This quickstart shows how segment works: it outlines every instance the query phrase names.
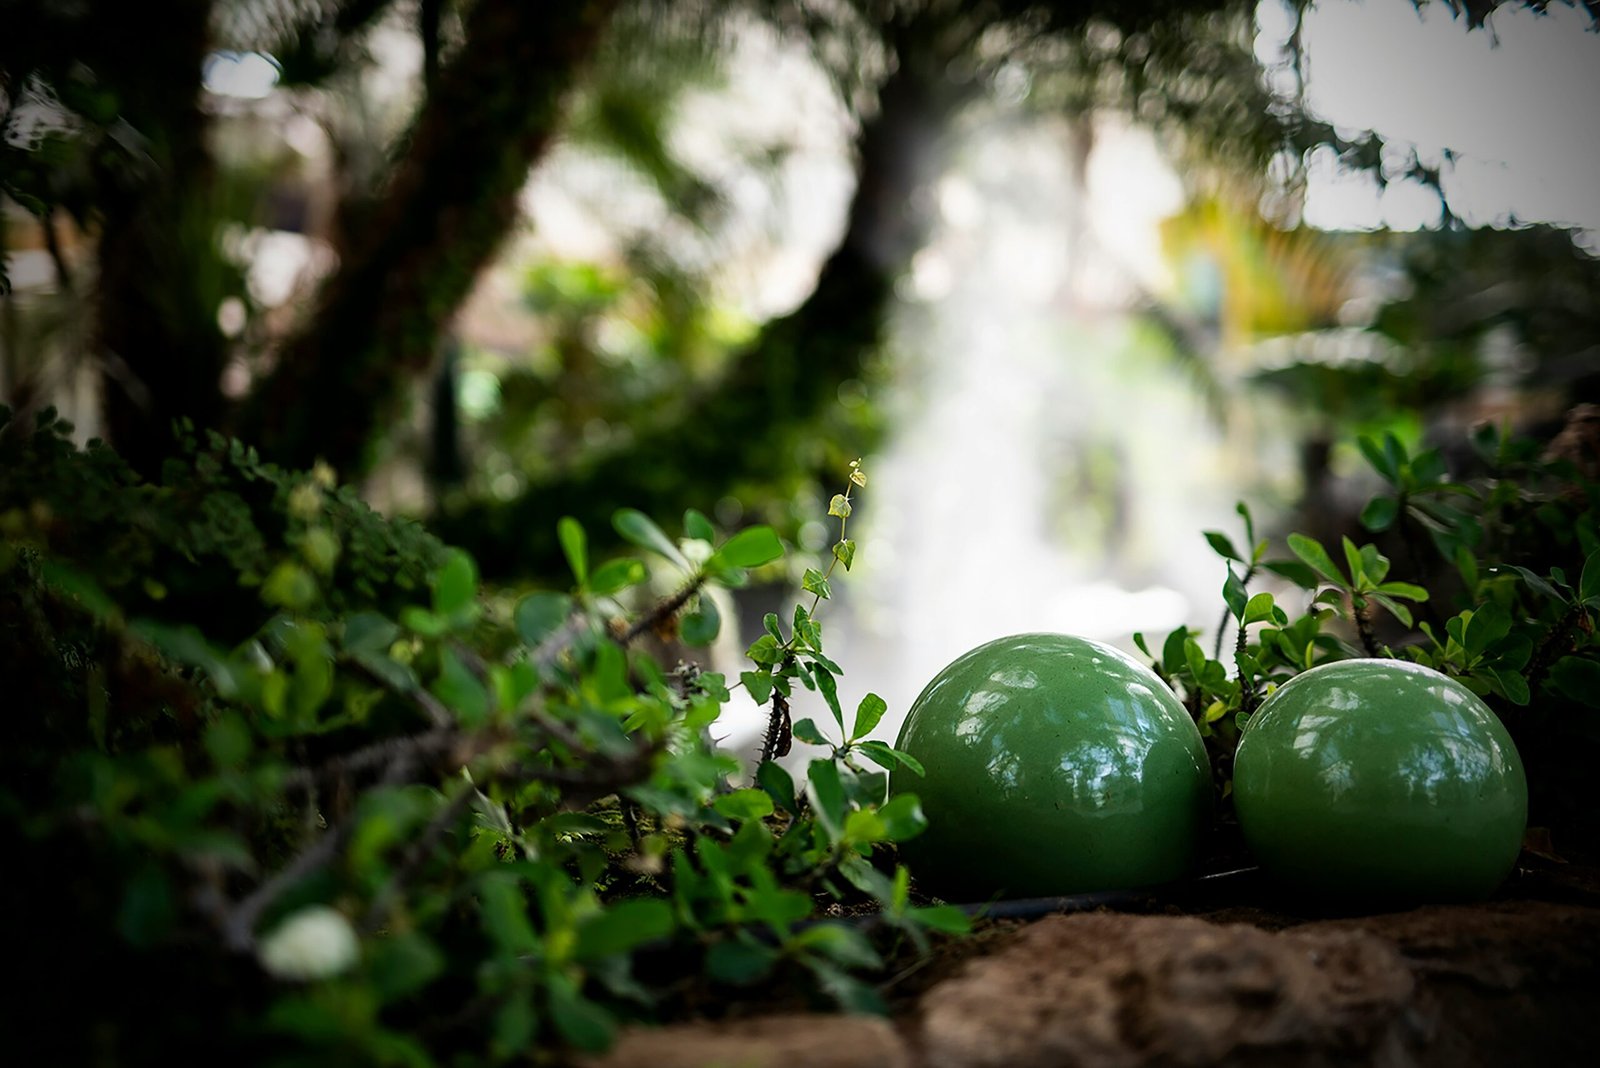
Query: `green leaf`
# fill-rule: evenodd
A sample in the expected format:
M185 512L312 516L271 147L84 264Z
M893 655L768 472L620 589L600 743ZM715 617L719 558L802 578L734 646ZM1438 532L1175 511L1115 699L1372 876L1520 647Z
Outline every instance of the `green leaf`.
M887 1009L882 999L872 986L847 974L831 963L809 956L803 959L817 979L821 988L843 1008L849 1012L867 1015L887 1015Z
M769 760L761 764L757 771L756 780L772 799L775 805L792 814L799 812L793 779L785 769L774 761Z
M740 679L748 692L757 705L765 705L769 699L774 687L773 677L768 672L748 671L740 673Z
M571 1045L585 1052L600 1052L610 1046L617 1025L612 1015L600 1006L582 997L573 981L564 975L557 974L550 978L548 991L551 1016L556 1029Z
M843 671L835 662L828 658L819 650L814 650L806 652L806 663L822 666L836 676L842 675Z
M1600 604L1600 550L1590 554L1586 559L1581 572L1578 587L1578 596L1581 601L1592 604Z
M832 757L812 760L808 769L809 793L819 819L831 839L837 841L842 833L846 810L846 800L838 768Z
M41 560L39 567L40 578L47 584L75 599L90 613L101 620L111 617L118 611L115 603L92 579L75 569L53 560ZM36 419L36 426L43 426Z
M433 588L433 611L440 616L453 616L474 606L477 594L478 580L477 570L474 562L468 554L460 550L451 550L444 564L435 576Z
M518 880L508 872L493 871L480 878L477 896L480 914L486 931L495 945L508 955L517 955L539 952L540 941L531 924L527 902Z
M843 715L837 692L836 681L832 672L818 663L812 663L813 674L819 691L824 698L838 725L842 735L846 734Z
M759 666L776 666L783 657L778 643L774 641L770 635L762 634L746 651L747 658Z
M903 864L897 864L891 890L889 903L891 911L898 912L904 910L909 901L910 876L909 871Z
M804 644L817 652L821 652L822 642L822 632L821 625L812 620L804 606L796 604L794 612L793 623L794 633Z
M707 697L719 705L727 703L731 697L723 673L706 671L699 674L696 678L697 689Z
M856 551L856 543L850 539L844 539L834 545L832 549L833 556L849 571L852 566Z
M1519 672L1511 670L1487 669L1487 673L1501 694L1518 706L1527 706L1531 698L1530 688L1524 676Z
M591 592L599 596L605 596L644 582L648 577L647 570L641 561L630 557L612 560L596 569L590 581Z
M600 912L589 917L579 925L573 956L579 960L589 960L629 951L642 944L669 936L676 929L671 906L663 900L644 898L633 898L610 905Z
M925 771L921 764L907 753L895 749L884 742L875 739L856 743L854 750L885 769L891 771L900 764L919 776L925 775Z
M561 517L557 525L558 538L569 565L580 587L587 585L588 575L587 538L582 526L572 516Z
M891 841L902 842L921 833L927 828L927 820L921 808L919 800L915 794L903 793L893 797L877 811L884 824L886 837Z
M868 969L881 967L883 961L863 935L851 928L832 923L818 923L795 935L787 944L791 951L801 950L821 954L842 967Z
M1447 466L1439 449L1430 449L1416 455L1410 460L1413 479L1418 486L1432 487L1447 474Z
M1242 624L1247 625L1272 619L1274 614L1275 604L1273 596L1270 592L1262 592L1251 597L1244 608Z
M400 628L384 616L373 611L356 612L346 619L343 634L343 644L346 651L352 654L385 652L401 635Z
M804 892L777 887L770 878L756 881L756 885L749 893L746 900L746 907L750 918L766 924L779 934L786 936L791 926L811 915L814 906L810 897Z
M448 621L428 610L415 605L407 605L401 608L398 621L408 629L424 637L435 638L443 636L450 630Z
M1230 566L1222 591L1222 595L1230 612L1236 620L1241 619L1246 609L1249 597L1245 583Z
M1295 555L1321 577L1338 586L1347 587L1349 584L1319 541L1298 533L1290 533L1287 539L1288 546Z
M1348 537L1342 537L1341 542L1352 585L1359 588L1369 585L1375 585L1378 578L1370 575L1365 567L1366 559L1361 549L1357 548L1353 541ZM1364 579L1369 581L1364 583Z
M823 599L831 599L831 586L821 571L813 568L807 568L803 573L802 586L805 591L814 594Z
M130 879L123 891L117 918L117 925L120 935L139 948L153 946L166 936L179 915L178 904L167 877L157 864L147 861L140 868L137 875Z
M1289 580L1303 589L1312 590L1320 584L1317 574L1311 567L1297 561L1270 561L1261 565L1267 570Z
M1407 461L1406 451L1396 435L1391 432L1385 432L1383 446L1383 453L1387 468L1395 473L1398 479Z
M713 808L727 818L741 820L759 820L774 813L774 804L772 798L762 789L746 788L718 796L713 800Z
M310 570L298 563L290 561L283 561L275 567L262 584L261 599L268 604L298 611L308 608L316 601L318 590L316 579Z
M205 746L213 761L220 768L234 768L243 763L249 756L254 746L254 739L248 726L242 717L232 712L226 712L208 727L205 734Z
M1517 573L1530 588L1550 599L1563 603L1566 599L1559 593L1553 585L1529 569L1522 567L1514 567L1510 569Z
M854 741L865 736L879 723L887 708L886 702L876 694L868 693L859 704L856 712L855 726L848 740Z
M1600 662L1575 656L1566 656L1556 662L1547 676L1547 685L1558 693L1578 703L1591 708L1600 708Z
M713 543L716 538L715 528L704 514L694 509L687 509L684 514L684 531L687 538Z
M941 905L929 907L917 907L908 910L907 916L923 926L942 933L961 935L968 933L971 928L971 918L956 905Z
M733 937L715 944L707 951L705 968L714 980L733 985L748 985L766 977L779 956L776 950L741 937Z
M1409 609L1384 594L1375 591L1369 594L1372 600L1379 604L1398 620L1402 625L1408 628L1412 627L1414 623L1413 616Z
M845 820L842 838L848 843L869 845L886 840L886 827L876 811L869 808L849 811Z
M786 644L786 640L781 630L781 626L777 614L769 612L763 618L763 626L767 633L771 635L776 643L780 645Z
M1397 482L1399 477L1398 467L1392 463L1390 459L1379 446L1373 438L1364 435L1357 438L1358 447L1373 468L1388 481L1392 483Z
M1375 592L1382 593L1390 597L1399 598L1420 602L1426 602L1429 598L1429 593L1425 588L1412 584L1400 582L1383 582L1376 587Z
M656 553L686 571L690 569L690 564L669 537L644 513L636 509L624 508L614 513L612 520L614 528L628 542L648 551Z
M469 726L479 725L487 718L489 709L489 695L483 684L465 665L452 649L446 648L440 652L440 672L431 689L436 697L455 712L462 723Z
M783 555L782 543L770 526L761 525L748 528L733 535L716 552L716 558L731 566L749 568L757 567L778 559Z
M517 604L513 614L514 627L521 641L529 646L537 646L553 633L565 622L572 610L572 599L564 594L541 591L524 596Z
M1360 522L1368 531L1381 532L1391 527L1399 513L1399 500L1392 497L1376 497L1370 500L1360 515Z
M848 498L842 494L834 494L830 501L828 511L830 517L848 518L852 513L852 507Z
M1241 518L1244 524L1246 535L1246 540L1253 543L1256 539L1253 517L1248 506L1244 501L1236 501L1235 511Z
M721 621L720 612L713 597L702 593L694 610L684 614L680 621L680 636L684 643L692 647L708 647L717 637L720 631Z
M1469 654L1475 656L1484 652L1510 632L1512 625L1511 615L1496 604L1490 601L1476 609L1466 621L1459 640Z
M831 744L820 732L812 720L807 718L793 723L791 730L794 737L804 742L815 745L827 745Z
M907 752L897 749L891 749L890 751L896 759L909 770L920 777L924 777L926 773L924 766Z
M1241 562L1245 562L1229 538L1223 533L1216 531L1206 531L1202 534L1210 546L1217 554L1225 559Z
M1168 634L1163 643L1161 663L1167 674L1175 674L1185 668L1187 659L1187 649L1191 642L1187 626L1181 626Z
M445 969L445 958L438 948L429 940L414 932L404 932L370 940L369 945L369 964L367 971L381 1000L387 1002L411 996L424 988Z
M537 1034L539 1019L529 998L520 991L513 991L500 1005L494 1014L491 1030L491 1049L497 1061L509 1060L527 1048L534 1040ZM336 1023L335 1032L342 1031L342 1025Z

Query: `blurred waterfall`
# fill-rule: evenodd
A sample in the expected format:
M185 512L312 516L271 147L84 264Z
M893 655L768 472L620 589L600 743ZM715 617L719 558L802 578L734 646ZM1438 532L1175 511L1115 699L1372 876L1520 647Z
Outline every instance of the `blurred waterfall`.
M930 678L957 655L996 636L1036 630L1073 633L1130 648L1137 629L1160 637L1179 624L1210 628L1224 572L1199 535L1204 528L1232 529L1238 477L1223 455L1221 433L1159 334L1140 323L1132 309L1143 293L1162 284L1157 224L1181 205L1179 186L1146 133L1119 127L1099 127L1090 156L1062 124L1003 110L973 122L951 170L937 187L937 230L902 283L894 319L890 437L882 454L870 458L852 533L859 545L856 570L833 584L838 598L822 610L828 649L846 671L840 689L848 711L869 689L887 699L890 711L874 735L893 740L909 705ZM793 715L833 726L822 701L801 691ZM737 746L755 727L741 717L729 742Z

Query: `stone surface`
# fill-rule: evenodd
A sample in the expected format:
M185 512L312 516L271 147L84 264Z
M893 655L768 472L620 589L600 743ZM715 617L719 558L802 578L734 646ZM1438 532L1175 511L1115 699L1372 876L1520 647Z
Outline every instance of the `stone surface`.
M1484 905L1437 906L1393 914L1309 922L1254 907L1233 907L1213 915L1230 923L1198 916L1085 913L1053 916L1011 930L998 924L983 936L949 945L956 957L915 994L898 993L896 1020L795 1013L627 1032L609 1055L580 1062L584 1068L1198 1068L1205 1066L1436 1068L1591 1065L1600 1038L1600 908L1517 900Z
M889 1021L874 1017L807 1014L769 1016L714 1023L677 1025L658 1029L635 1028L627 1030L608 1054L579 1062L582 1068L910 1068L911 1062L904 1044Z
M929 831L905 844L904 853L924 888L954 900L1056 895L1154 885L1184 876L1198 855L1213 796L1209 768L1198 729L1168 688L1145 667L1114 648L1090 640L1055 634L1023 634L991 641L959 657L932 680L912 706L896 744L925 765L925 777L897 768L893 788L916 793L930 822Z
M929 1068L1076 1066L1202 1065L1230 1063L1292 1049L1318 1049L1333 1064L1345 1057L1390 1064L1400 1037L1402 1010L1415 985L1409 969L1395 948L1361 930L1273 933L1242 925L1217 925L1193 918L1080 915L1048 918L1027 928L1009 950L971 965L965 974L931 990L923 1001L917 1043Z
M1489 896L1511 871L1521 847L1527 813L1527 784L1521 759L1508 733L1484 702L1459 682L1433 670L1401 660L1342 660L1298 675L1267 698L1246 729L1234 761L1234 799L1241 832L1265 872L1299 894L1339 901L1396 904L1477 900Z
M1025 928L1011 945L936 986L922 998L911 1037L918 1064L936 1068L1186 1065L1288 1065L1467 1066L1509 1063L1588 1064L1600 1036L1600 910L1521 903L1514 907L1443 907L1390 916L1311 923L1276 932L1195 918L1093 914L1051 917Z

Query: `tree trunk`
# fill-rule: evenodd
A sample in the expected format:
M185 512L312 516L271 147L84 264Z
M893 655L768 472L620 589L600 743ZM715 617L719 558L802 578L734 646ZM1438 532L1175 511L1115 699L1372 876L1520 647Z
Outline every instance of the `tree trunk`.
M952 83L935 51L902 47L898 66L880 89L878 111L863 124L858 140L857 182L843 239L823 266L812 294L793 312L770 323L716 384L681 408L667 421L636 429L628 445L505 502L474 502L435 523L443 538L474 553L484 573L497 576L550 573L561 566L554 531L558 516L573 515L601 540L609 538L610 517L617 508L634 507L664 519L690 507L708 508L716 499L746 481L771 482L773 474L793 468L792 453L835 401L839 384L861 373L863 359L879 344L893 282L925 239L928 220L919 195L939 171L947 121L971 90ZM697 497L686 500L685 487L692 483Z
M432 364L443 328L512 227L529 168L554 135L562 95L593 46L615 0L479 0L467 16L465 42L442 71L418 118L390 183L341 250L341 261L304 328L283 346L275 369L254 393L241 418L240 437L259 445L268 458L295 467L326 459L347 479L361 474L375 430L395 417L405 386Z
M204 143L205 122L199 106L201 71L209 40L210 0L176 0L164 6L158 29L152 30L151 14L139 4L100 2L91 17L96 74L115 91L121 116L138 136L132 152L103 155L97 164L102 226L98 241L97 350L104 371L106 434L135 468L152 475L171 447L171 421L185 416L204 426L216 423L223 410L219 381L227 348L215 318L226 276L209 229L213 167Z

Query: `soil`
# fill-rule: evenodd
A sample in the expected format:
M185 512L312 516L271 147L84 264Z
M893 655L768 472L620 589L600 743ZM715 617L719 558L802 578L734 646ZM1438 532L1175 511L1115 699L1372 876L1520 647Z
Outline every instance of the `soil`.
M1201 882L1180 894L1123 897L1091 909L984 922L974 936L948 943L928 958L909 959L881 988L893 1011L889 1019L794 1011L794 999L777 998L782 1011L750 1005L719 1020L627 1031L609 1054L584 1062L586 1068L1111 1068L1228 1065L1408 1068L1591 1064L1600 1045L1600 866L1548 864L1534 857L1492 902L1433 906L1368 915L1317 915L1277 898L1250 872Z

